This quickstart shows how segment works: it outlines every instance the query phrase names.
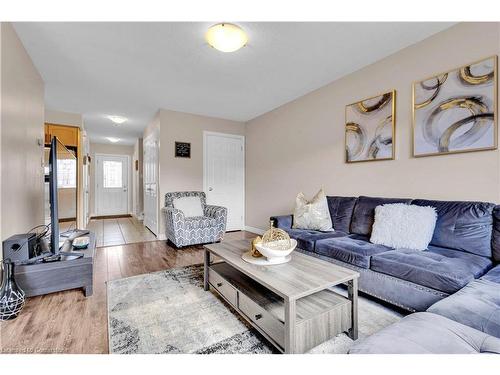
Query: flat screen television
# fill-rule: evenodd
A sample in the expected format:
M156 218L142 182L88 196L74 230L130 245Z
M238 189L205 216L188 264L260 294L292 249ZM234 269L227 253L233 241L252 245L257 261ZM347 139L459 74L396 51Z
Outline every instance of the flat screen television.
M50 149L47 150L48 154L48 175L46 175L46 186L48 187L51 235L50 238L50 249L53 254L59 254L61 246L64 242L65 238L61 233L68 232L76 227L77 182L77 159L74 151L67 148L54 136L51 141Z

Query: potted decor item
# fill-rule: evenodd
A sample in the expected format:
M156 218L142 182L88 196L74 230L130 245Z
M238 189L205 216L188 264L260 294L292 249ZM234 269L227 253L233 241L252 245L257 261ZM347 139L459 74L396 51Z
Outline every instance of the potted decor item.
M3 273L2 282L0 290L0 321L15 319L23 308L25 303L25 292L16 284L14 276L14 265L9 258L2 261L3 267Z
M291 259L290 253L296 248L298 242L294 239L290 239L289 235L283 230L276 227L275 229L271 220L270 229L264 233L260 242L255 241L254 246L263 257L259 258L252 257L252 252L245 253L241 256L246 262L263 265L274 265L289 262Z

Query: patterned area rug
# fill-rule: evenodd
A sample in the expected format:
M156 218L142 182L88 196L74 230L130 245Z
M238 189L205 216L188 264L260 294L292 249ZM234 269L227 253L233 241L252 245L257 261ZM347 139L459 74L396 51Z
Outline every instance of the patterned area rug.
M109 352L118 354L139 353L197 353L201 354L218 353L278 353L274 347L213 292L204 292L203 287L203 265L196 265L127 278L108 282L108 316ZM366 298L359 297L359 335L361 339L401 319L401 314ZM345 334L341 334L311 350L311 353L347 353L353 341ZM338 288L338 292L345 295L343 288Z

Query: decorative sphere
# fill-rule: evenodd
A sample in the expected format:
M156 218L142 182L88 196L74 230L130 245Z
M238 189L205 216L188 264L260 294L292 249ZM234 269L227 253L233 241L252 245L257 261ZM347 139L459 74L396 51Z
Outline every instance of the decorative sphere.
M283 230L278 228L271 227L268 231L265 232L263 236L261 245L270 249L277 250L289 250L292 245L289 235Z

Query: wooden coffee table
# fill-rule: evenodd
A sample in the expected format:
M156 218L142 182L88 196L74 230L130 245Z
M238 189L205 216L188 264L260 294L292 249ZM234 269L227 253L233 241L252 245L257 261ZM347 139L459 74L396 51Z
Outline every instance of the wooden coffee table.
M251 240L224 241L223 243L205 245L204 270L204 288L208 291L210 286L280 351L286 353L303 353L342 332L347 332L352 339L356 340L358 335L357 302L359 273L349 269L294 251L290 263L267 266L260 266L248 263L241 259L241 255L249 250L251 245ZM348 299L328 288L340 284L348 284ZM222 259L222 262L211 263L212 254Z

